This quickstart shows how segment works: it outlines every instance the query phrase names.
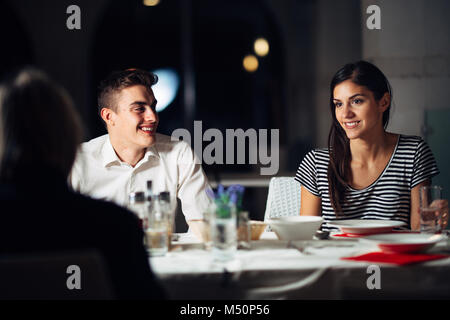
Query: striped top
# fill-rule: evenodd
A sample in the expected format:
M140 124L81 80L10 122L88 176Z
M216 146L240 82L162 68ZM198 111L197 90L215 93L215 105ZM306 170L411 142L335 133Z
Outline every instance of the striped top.
M415 136L400 135L393 153L387 165L376 181L366 188L359 190L347 187L345 194L345 203L341 206L343 212L337 218L332 207L329 195L327 173L329 161L328 148L317 149L310 151L305 157L300 165L294 179L310 192L322 200L322 214L324 221L322 229L328 231L336 229L327 224L333 221L347 219L378 219L402 221L407 223L407 228L410 228L410 199L411 189L420 183L438 174L439 172L431 150L422 138Z

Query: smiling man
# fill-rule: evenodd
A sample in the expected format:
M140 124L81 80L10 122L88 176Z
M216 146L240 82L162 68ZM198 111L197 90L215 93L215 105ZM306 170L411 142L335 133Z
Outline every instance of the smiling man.
M153 192L169 191L181 200L183 213L189 226L196 235L201 237L203 214L210 201L205 191L208 186L207 179L190 146L182 141L171 141L171 137L156 133L159 120L156 110L157 101L151 88L157 81L157 76L144 70L130 69L128 70L115 72L102 81L99 87L98 98L99 113L106 125L108 133L82 144L72 171L70 180L73 188L81 193L95 197L113 201L120 205L126 206L130 192L146 191L146 181L153 180Z

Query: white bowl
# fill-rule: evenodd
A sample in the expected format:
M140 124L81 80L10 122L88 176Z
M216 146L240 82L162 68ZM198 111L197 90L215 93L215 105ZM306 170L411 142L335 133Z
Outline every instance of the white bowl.
M316 232L319 228L323 222L323 218L318 216L287 216L283 217L279 217L270 219L265 222L270 225L272 229L277 235L280 240L311 240Z

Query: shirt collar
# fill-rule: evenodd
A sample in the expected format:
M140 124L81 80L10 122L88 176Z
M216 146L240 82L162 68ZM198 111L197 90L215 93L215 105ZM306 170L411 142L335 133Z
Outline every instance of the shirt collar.
M144 156L144 158L147 162L152 156L159 158L160 158L159 152L158 152L156 147L155 146L156 143L149 147L148 147L146 152Z
M117 155L111 143L109 135L108 135L106 140L101 149L102 165L105 167L116 164L121 164L121 161ZM156 147L155 148L155 144L151 145L153 146L148 147L146 152L143 158L143 160L147 161L149 160L151 156L156 156L154 157L160 158L159 154Z

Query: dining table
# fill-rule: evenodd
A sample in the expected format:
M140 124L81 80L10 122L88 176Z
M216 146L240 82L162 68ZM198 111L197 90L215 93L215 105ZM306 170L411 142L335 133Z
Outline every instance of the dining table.
M412 253L406 255L406 260L399 260L399 256L389 255L390 260L380 259L381 250L375 243L356 237L340 237L339 232L333 233L328 239L322 240L317 239L293 241L279 240L275 232L264 232L258 241L251 241L250 249L237 249L232 260L224 262L216 261L210 248L190 233L176 234L177 240L172 242L168 253L163 256L151 256L149 259L151 267L165 289L170 299L179 300L277 300L312 299L317 300L342 299L450 299L450 242L447 234L443 235L441 240L425 253ZM366 260L366 255L372 258Z

